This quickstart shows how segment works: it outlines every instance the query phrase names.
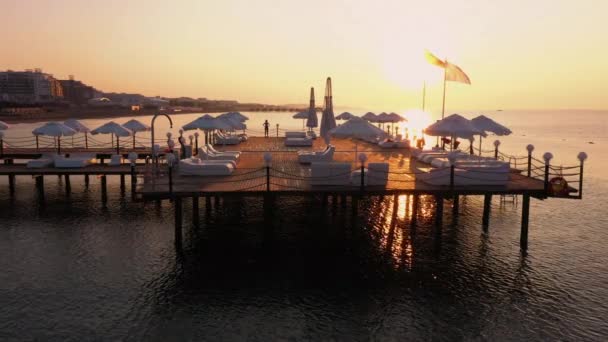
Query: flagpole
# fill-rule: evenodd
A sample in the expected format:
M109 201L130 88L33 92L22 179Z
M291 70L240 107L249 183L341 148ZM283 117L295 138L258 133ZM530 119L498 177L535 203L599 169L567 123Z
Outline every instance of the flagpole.
M426 89L426 81L424 81L423 85L422 102L422 111L425 111L425 105Z
M446 93L447 75L447 69L448 68L444 67L444 72L443 91L443 95L442 114L442 119L444 118L445 112L445 107ZM445 62L446 64L446 67L448 62L446 58Z

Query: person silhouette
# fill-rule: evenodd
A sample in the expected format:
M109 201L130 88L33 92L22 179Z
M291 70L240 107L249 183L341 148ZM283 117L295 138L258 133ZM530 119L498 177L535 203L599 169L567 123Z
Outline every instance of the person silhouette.
M264 132L264 136L267 137L269 136L269 127L270 125L268 121L269 120L265 120L264 124L263 122Z

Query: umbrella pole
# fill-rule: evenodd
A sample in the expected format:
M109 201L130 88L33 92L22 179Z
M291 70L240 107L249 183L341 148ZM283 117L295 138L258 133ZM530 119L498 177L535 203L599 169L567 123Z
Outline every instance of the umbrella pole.
M119 149L119 136L116 136L116 150L117 154L120 154Z
M133 149L135 149L135 131L133 134Z
M61 152L61 147L60 138L62 137L58 136L57 139L57 150L59 155Z
M83 133L85 134L85 149L88 149L88 136L87 132Z
M36 149L38 152L39 148L39 139L38 135L35 135L36 145Z
M482 152L481 150L482 146L482 137L480 134L479 149L479 156L481 156Z

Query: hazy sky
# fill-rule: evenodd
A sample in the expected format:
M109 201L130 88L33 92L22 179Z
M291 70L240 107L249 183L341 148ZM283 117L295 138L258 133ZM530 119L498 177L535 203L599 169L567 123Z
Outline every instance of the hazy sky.
M63 79L70 74L104 91L138 92L148 95L203 97L269 103L307 103L310 86L315 86L318 95L323 95L325 77L333 77L335 105L395 110L420 106L422 81L429 82L428 103L435 111L441 107L441 70L425 63L423 53L425 48L459 65L471 78L472 86L449 83L447 96L448 112L459 109L564 108L607 109L608 77L608 1L600 0L434 0L428 1L350 0L220 0L128 0L0 0L0 69L21 69L39 67Z

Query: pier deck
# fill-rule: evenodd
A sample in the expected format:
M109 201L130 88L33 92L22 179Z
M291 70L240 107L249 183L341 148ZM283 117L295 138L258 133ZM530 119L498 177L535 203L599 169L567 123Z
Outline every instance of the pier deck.
M310 166L298 163L297 150L321 150L326 147L322 139L316 139L312 147L284 147L284 138L269 138L253 137L237 146L218 146L217 150L240 150L242 154L234 173L230 176L204 177L173 175L171 196L192 196L205 193L254 193L267 191L296 194L317 193L334 193L347 194L361 191L359 183L347 186L310 185ZM387 162L390 166L389 180L387 186L365 186L366 193L391 194L405 193L438 194L452 192L460 194L527 194L540 197L544 196L544 182L514 172L510 173L510 180L506 186L456 186L452 189L447 186L434 186L416 180L416 167L429 167L410 158L409 149L382 149L372 144L361 142L357 143L344 139L334 139L331 143L336 146L334 161L351 163L351 169L356 170L361 166L355 159L357 153L365 152L368 158L367 162ZM169 195L169 180L167 176L145 182L139 186L137 191L145 198L165 197ZM266 172L263 156L265 151L272 151L272 157L269 187L267 188Z

